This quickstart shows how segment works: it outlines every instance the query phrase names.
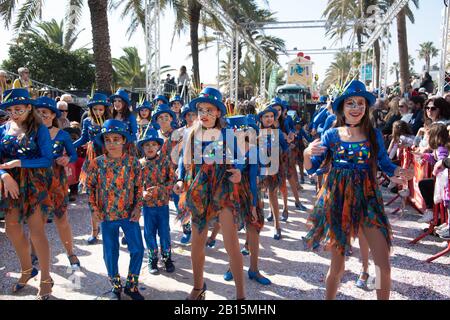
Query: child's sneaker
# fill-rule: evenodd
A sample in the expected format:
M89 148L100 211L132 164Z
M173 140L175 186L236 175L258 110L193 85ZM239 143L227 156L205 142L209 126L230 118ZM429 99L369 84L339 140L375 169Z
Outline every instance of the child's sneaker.
M171 273L173 273L175 271L175 267L172 260L170 255L166 257L163 257L163 261L165 265L166 272Z
M145 300L143 296L140 293L138 289L138 276L137 276L130 274L127 278L126 287L125 285L124 293L129 296L132 300Z
M188 233L184 233L180 240L180 242L182 245L186 245L189 244L191 238L191 234L190 232Z
M149 272L151 274L155 275L159 274L158 263L158 259L156 258L152 258L148 266Z
M211 248L215 248L216 242L216 240L214 239L208 238L206 245L207 247Z
M121 296L122 288L121 280L119 275L117 275L117 276L109 280L111 281L112 287L110 294L110 299L113 300L121 300Z

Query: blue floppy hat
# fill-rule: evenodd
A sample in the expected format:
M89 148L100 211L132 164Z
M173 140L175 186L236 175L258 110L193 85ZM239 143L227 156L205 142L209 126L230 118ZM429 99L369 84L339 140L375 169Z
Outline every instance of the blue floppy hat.
M252 114L249 114L245 117L247 117L247 122L249 127L251 127L256 130L256 133L259 134L259 129L260 129L258 125L256 120L256 116Z
M277 110L273 108L272 104L270 105L260 112L258 113L257 117L258 121L262 122L261 121L261 117L265 114L271 112L273 113L275 118L278 116L278 112Z
M108 98L105 94L99 93L95 93L92 98L88 101L87 105L90 109L91 108L96 105L102 105L106 107L110 107L111 105L108 100Z
M97 144L101 146L105 145L104 144L104 140L103 138L105 134L115 133L121 135L125 138L127 142L128 142L132 141L131 136L128 130L128 125L122 121L114 119L110 119L105 121L100 132L95 138Z
M61 116L61 111L57 109L57 105L55 100L50 98L46 96L42 96L37 99L35 103L35 108L37 109L41 108L45 108L55 113L56 114L56 118L60 118Z
M176 114L171 110L169 105L165 104L163 104L158 106L157 106L153 114L152 115L152 124L157 124L157 119L160 115L164 113L168 113L172 118L173 120L171 125L174 129L176 126Z
M205 103L209 103L215 106L220 110L222 119L226 114L227 113L226 108L223 102L222 101L222 95L219 90L216 89L212 87L205 87L201 92L198 97L192 100L189 104L192 108L197 109L197 104L200 103L204 102Z
M347 84L346 88L342 94L334 100L332 106L335 113L339 107L347 98L359 96L360 97L364 97L367 101L370 107L374 105L376 101L376 97L371 93L366 90L365 84L360 81L356 80L352 80L351 82Z
M273 107L278 105L278 106L282 107L283 110L286 107L283 105L283 101L278 97L274 97L271 101L269 105L267 106L269 107Z
M139 149L143 152L143 150L142 146L147 142L152 141L156 141L160 146L161 148L164 143L164 141L163 139L159 137L157 130L153 128L149 128L146 133L146 135L138 140L137 145Z
M137 112L139 113L141 110L146 109L150 110L151 112L153 109L153 107L152 103L146 100L143 100L145 101L141 104L137 106L136 111Z
M170 106L172 106L173 102L176 102L177 101L181 103L182 106L184 103L182 98L180 97L182 96L176 95L171 99L170 100Z
M157 105L157 101L160 100L161 100L165 103L163 104L169 104L169 102L168 98L164 95L158 95L154 98L153 102L156 106Z
M130 101L128 93L123 89L118 89L116 93L110 96L110 100L113 104L115 98L119 98L123 100L127 105L128 106L130 106Z
M17 89L13 89L5 90L3 93L3 102L0 106L1 109L5 109L12 106L19 105L29 105L27 104L35 105L35 100L34 100L30 98L28 90L23 88L15 88Z
M234 116L230 116L225 118L227 124L227 128L229 129L240 130L246 130L248 127L248 121L246 116L244 115L238 115Z
M186 104L182 107L180 116L183 121L189 111L190 112L197 113L196 109L191 107L189 104Z

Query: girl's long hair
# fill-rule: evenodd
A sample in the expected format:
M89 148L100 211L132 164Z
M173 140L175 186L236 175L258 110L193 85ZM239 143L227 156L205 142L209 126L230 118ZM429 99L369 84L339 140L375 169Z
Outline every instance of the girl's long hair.
M91 120L92 121L98 125L101 125L101 123L98 123L98 120L100 120L104 122L109 119L111 118L108 107L104 106L105 110L105 111L101 119L97 119L99 118L94 114L93 110L93 106L91 107L90 107L88 112L88 116Z
M438 149L438 147L449 147L449 133L447 129L446 125L445 125L441 123L435 123L433 124L432 124L429 130L429 138L428 140L430 148L434 150Z
M39 127L42 123L42 121L39 115L34 107L33 106L30 112L29 112L27 117L21 126L27 137L28 139L33 133L37 133Z
M396 142L396 144L399 140L401 135L411 135L413 134L411 129L408 124L404 121L403 121L400 120L393 123L393 127L392 134L394 142Z
M124 120L128 119L131 114L130 107L122 98L123 109L122 107L122 116L123 120ZM113 106L112 117L114 119L115 119L119 112Z

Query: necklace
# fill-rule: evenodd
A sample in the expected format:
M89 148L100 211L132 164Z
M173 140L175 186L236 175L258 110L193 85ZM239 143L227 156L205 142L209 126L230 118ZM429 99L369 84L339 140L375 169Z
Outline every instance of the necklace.
M348 127L355 128L355 127L359 127L360 126L359 122L358 124L346 124L348 123L344 124Z
M53 125L49 127L47 127L49 131L50 130L53 128L53 127Z

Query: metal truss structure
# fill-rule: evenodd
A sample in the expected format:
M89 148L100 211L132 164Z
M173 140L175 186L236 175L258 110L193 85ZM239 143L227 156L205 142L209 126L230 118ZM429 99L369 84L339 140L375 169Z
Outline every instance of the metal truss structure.
M161 89L161 85L159 77L160 71L160 0L145 0L145 26L146 60L146 91L147 99L152 100L152 95L156 95L160 93Z
M449 7L445 7L443 13L443 17L441 29L442 33L441 48L440 75L439 76L439 88L438 92L441 94L445 94L445 88L449 86L450 84L446 79L446 74L447 68L450 63L450 47L449 49L450 41L450 5Z

